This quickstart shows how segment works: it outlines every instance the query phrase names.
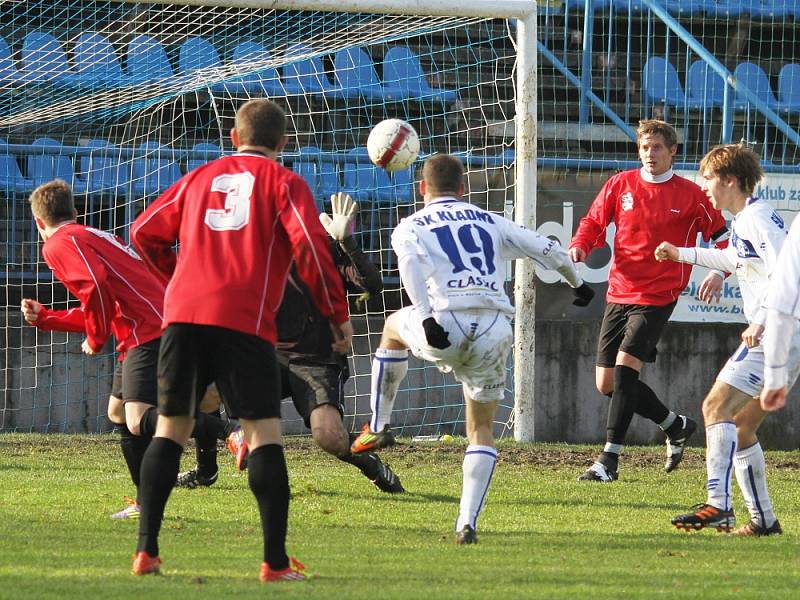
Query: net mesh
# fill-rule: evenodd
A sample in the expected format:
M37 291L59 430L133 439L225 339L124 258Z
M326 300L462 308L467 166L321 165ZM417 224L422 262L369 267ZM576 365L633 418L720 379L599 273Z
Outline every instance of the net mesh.
M463 18L388 16L86 1L1 3L2 36L8 50L0 68L0 158L6 169L0 188L3 197L1 247L4 254L3 397L0 401L0 430L97 431L106 429L105 409L114 363L113 356L83 357L80 352L81 335L40 332L21 323L19 300L28 296L60 308L73 303L39 257L37 235L25 198L34 186L58 176L73 184L81 222L127 237L129 225L142 208L185 172L232 149L228 137L237 105L251 98L268 97L284 106L290 121L289 142L281 160L308 180L320 209L327 209L330 193L347 190L359 203L358 240L384 274L386 292L364 305L350 305L356 333L346 398L346 425L356 428L369 417L370 359L377 345L385 316L403 305L395 259L388 245L392 228L416 203L417 167L391 175L370 165L364 148L370 128L385 118L405 118L419 132L423 153L461 153L468 165L471 201L499 213L510 209L512 157L501 154L513 145L513 71L516 57L506 22ZM399 395L393 420L403 435L461 433L464 419L460 385L431 366L413 360ZM306 431L288 402L284 407L286 432ZM498 414L498 433L507 430L512 401L510 394Z

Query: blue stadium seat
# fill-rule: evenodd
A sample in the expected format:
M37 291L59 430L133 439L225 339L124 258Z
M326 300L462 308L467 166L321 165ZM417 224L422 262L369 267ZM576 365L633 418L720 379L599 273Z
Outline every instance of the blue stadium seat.
M778 96L781 107L785 112L800 112L800 64L789 63L783 66L779 75Z
M662 57L654 56L647 60L644 67L644 91L646 99L650 102L671 106L682 107L688 103L686 95L682 86L677 72L671 63Z
M104 153L89 153L80 157L78 174L87 181L87 190L89 194L110 195L127 193L130 180L130 159L121 157L118 147L103 139L92 139L85 146L92 149L106 149Z
M161 81L169 81L174 75L164 47L157 40L145 35L138 35L129 42L127 49L127 68L129 80L133 83L143 83Z
M290 62L283 67L283 83L287 94L300 95L308 93L337 98L350 98L359 96L354 90L342 88L338 85L331 83L324 69L321 58L315 55L313 50L307 46L298 43L286 50L286 58L298 57L296 61Z
M767 20L784 19L791 14L790 4L795 4L786 0L750 0L743 12L748 12L754 18Z
M390 206L413 203L414 198L414 166L395 172L390 175L382 169L377 169L377 176L376 181L377 185L376 196L377 200L381 203L389 204Z
M705 0L705 12L707 16L718 18L735 17L740 16L743 12L747 13L748 11L744 10L746 6L758 0Z
M85 85L90 86L110 88L126 86L132 84L121 68L118 56L113 47L106 37L101 34L93 32L80 34L73 48L73 62L76 75L79 82Z
M372 60L364 49L357 47L352 47L338 51L334 57L335 71L335 76L338 84L345 90L354 90L368 101L398 101L403 99L405 95L403 89L391 84L383 85L379 78Z
M204 153L204 154L191 155L187 161L186 171L189 172L214 160L222 156L222 150L218 144L206 142L200 142L193 146L192 151L198 153Z
M343 191L349 194L357 201L371 201L375 196L375 191L377 186L376 173L376 168L367 160L362 160L358 162L345 162L343 169ZM347 154L353 156L368 156L366 148L357 147L350 150Z
M318 210L322 205L318 197L318 191L319 183L317 173L317 163L314 157L320 152L319 148L314 146L308 146L299 148L300 157L293 160L291 167L293 171L302 177L306 182L315 200Z
M585 0L565 0L565 9L570 12L583 12L585 8ZM612 4L612 0L592 0L592 4L595 12L601 12L608 11ZM617 3L621 1L620 0L614 0L614 6L616 10ZM624 2L627 0L622 0Z
M400 88L404 93L406 97L422 101L438 101L444 103L453 102L457 97L456 91L440 88L432 88L426 78L418 57L409 48L402 46L394 46L386 53L383 63L383 77L384 85L391 85Z
M47 137L42 137L34 140L27 158L27 171L35 187L58 178L63 180L72 186L73 191L77 194L86 193L86 181L76 178L71 157L61 154L45 153L41 151L37 151L37 147L61 148L61 143L54 139Z
M734 72L734 76L738 83L742 84L748 88L765 104L774 110L780 110L779 104L772 91L769 79L764 71L757 64L746 62L738 64ZM735 109L744 111L749 103L743 94L737 92Z
M721 76L715 71L703 60L696 60L690 66L687 74L686 83L686 93L690 102L699 107L706 106L709 108L717 108L723 106L723 98L725 83Z
M12 193L17 192L30 192L33 188L33 182L22 175L20 168L15 156L0 148L0 192ZM8 144L5 139L0 138L0 146Z
M152 196L161 193L181 178L182 174L175 156L169 157L170 148L155 141L149 141L139 146L137 156L133 161L132 176L132 193L137 196ZM163 152L167 152L166 157Z
M19 72L11 56L11 50L5 39L0 36L0 85L5 86L12 86L24 83L31 78Z
M230 93L246 92L265 93L268 97L285 96L286 92L280 80L278 72L274 67L267 67L256 72L226 81L225 86ZM253 41L245 41L238 44L233 51L232 62L236 64L246 63L262 63L271 60L270 52L262 45Z
M191 75L201 71L205 75L204 79L221 75L223 67L222 62L216 49L210 41L200 37L193 37L186 40L179 48L179 63L178 72L183 75ZM217 83L209 86L212 91L224 91L223 83Z
M23 72L27 78L39 82L51 82L56 84L73 86L80 84L69 64L67 56L61 44L49 33L34 31L26 35L23 42L22 52Z

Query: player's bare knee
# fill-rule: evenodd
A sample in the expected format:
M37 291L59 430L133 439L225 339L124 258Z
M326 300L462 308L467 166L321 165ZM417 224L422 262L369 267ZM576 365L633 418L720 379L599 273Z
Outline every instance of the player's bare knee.
M329 424L312 428L312 437L317 445L326 452L335 456L345 456L349 450L349 439L343 427L331 427Z
M704 421L707 426L726 420L731 420L726 410L727 403L727 395L718 388L716 384L706 397L702 404L702 410Z
M107 415L110 421L115 424L122 424L126 421L124 405L122 399L112 395L109 398L107 410Z
M126 425L128 429L133 435L138 436L141 434L140 421L135 419L130 420L126 420Z

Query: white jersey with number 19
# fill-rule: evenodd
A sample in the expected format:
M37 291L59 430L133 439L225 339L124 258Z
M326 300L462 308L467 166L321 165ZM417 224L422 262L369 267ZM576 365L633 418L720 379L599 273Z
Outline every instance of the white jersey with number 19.
M578 287L581 282L568 256L558 243L502 217L455 198L439 198L401 221L392 234L392 246L400 262L410 256L421 271L427 283L427 295L434 312L453 310L494 309L513 316L514 310L504 289L507 273L507 261L528 257L544 268L558 270L573 287Z

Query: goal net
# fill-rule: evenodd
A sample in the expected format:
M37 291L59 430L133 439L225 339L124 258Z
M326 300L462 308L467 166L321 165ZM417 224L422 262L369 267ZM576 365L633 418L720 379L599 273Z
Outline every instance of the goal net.
M404 304L395 263L388 241L391 230L418 203L418 166L390 175L367 162L365 146L369 129L384 118L404 118L420 135L423 154L446 152L462 156L467 167L469 200L477 205L510 217L513 209L514 119L516 49L508 21L473 17L414 16L281 10L91 0L45 1L0 2L0 196L0 241L3 303L0 431L102 431L108 428L105 412L115 359L111 351L98 358L80 354L81 335L41 332L23 323L19 309L20 298L30 297L57 308L76 305L40 258L38 237L25 199L35 186L59 176L73 185L82 223L117 233L127 240L129 225L146 204L190 169L233 149L228 137L236 107L248 99L268 97L283 106L290 120L289 142L281 161L307 180L322 211L332 193L345 190L359 202L358 240L385 276L385 293L362 304L350 303L356 333L347 395L347 425L356 429L369 415L370 362L386 315ZM393 420L401 435L462 434L464 417L460 385L431 366L413 360L398 398ZM510 392L498 413L497 434L509 431L514 397ZM302 423L287 403L284 412L287 432L303 432Z

